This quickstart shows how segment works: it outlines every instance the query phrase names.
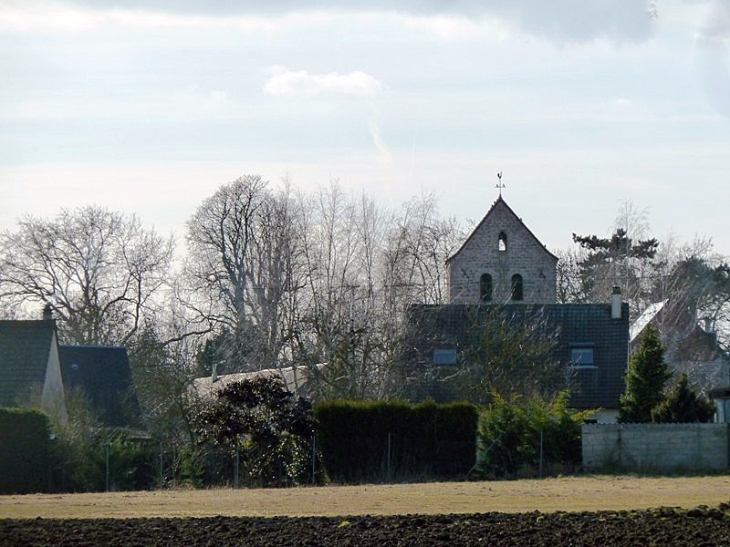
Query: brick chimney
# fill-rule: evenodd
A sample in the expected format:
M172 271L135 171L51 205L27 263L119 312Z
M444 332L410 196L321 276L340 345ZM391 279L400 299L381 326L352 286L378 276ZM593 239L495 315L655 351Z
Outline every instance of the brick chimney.
M53 314L51 305L47 303L43 308L42 317L43 320L52 320L53 318Z

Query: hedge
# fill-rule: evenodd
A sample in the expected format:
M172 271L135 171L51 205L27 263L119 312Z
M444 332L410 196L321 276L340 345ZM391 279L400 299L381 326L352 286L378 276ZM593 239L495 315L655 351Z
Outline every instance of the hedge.
M431 401L414 405L404 402L382 402L329 401L316 405L314 411L317 422L317 445L330 480L345 483L402 480L417 478L460 478L468 473L475 461L478 408L470 403L455 403L439 405Z
M50 459L50 427L48 417L38 410L9 408L0 408L0 494L20 494L46 491L48 487Z

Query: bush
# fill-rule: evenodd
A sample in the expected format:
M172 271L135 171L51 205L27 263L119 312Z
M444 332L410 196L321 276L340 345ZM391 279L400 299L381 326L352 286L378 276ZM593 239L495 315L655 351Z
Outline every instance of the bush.
M663 401L652 409L652 421L656 423L707 423L713 420L715 409L714 404L698 394L695 390L690 387L686 374L682 374L676 386L668 393Z
M569 392L561 392L552 403L537 399L522 403L516 396L508 400L493 392L492 402L479 418L476 472L483 478L498 477L514 477L534 475L542 468L544 474L552 474L577 468L581 463L581 425L592 412L571 410L567 405Z
M47 491L49 483L51 443L49 418L39 410L0 408L0 494L15 494Z
M297 459L305 456L307 441L314 434L314 424L311 404L305 399L296 396L287 390L280 378L257 377L252 379L230 383L219 390L216 399L205 406L195 418L195 424L200 443L224 449L240 466L239 475L260 486L278 485L283 481L296 483L304 478L301 470L306 466Z
M476 407L468 402L439 405L431 401L415 405L400 401L390 402L329 401L318 404L315 409L317 424L317 440L328 476L338 482L355 482L405 480L416 478L465 476L474 463L477 416Z

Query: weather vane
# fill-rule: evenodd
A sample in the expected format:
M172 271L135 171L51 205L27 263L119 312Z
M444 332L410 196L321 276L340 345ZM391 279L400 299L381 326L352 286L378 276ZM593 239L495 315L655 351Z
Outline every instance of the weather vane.
M498 180L498 184L494 187L499 189L499 193L500 199L502 194L502 189L506 187L502 182L502 172L498 172L497 174Z

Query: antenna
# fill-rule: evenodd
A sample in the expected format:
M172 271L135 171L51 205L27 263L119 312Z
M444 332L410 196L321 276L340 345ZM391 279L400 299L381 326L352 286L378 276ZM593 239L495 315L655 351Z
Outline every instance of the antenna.
M502 193L502 189L506 187L502 182L502 173L501 171L497 173L498 181L497 185L494 187L499 189L499 197L501 198Z

